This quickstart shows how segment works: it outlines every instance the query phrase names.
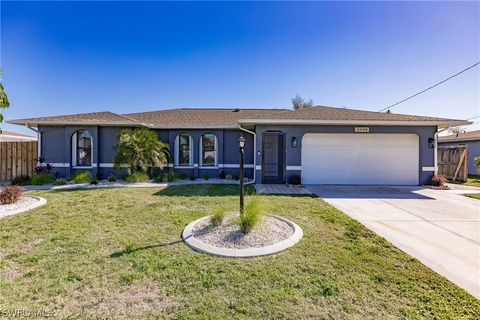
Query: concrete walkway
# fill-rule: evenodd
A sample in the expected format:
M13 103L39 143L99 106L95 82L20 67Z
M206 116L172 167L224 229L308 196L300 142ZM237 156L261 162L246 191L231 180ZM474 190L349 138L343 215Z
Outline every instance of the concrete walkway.
M437 190L421 187L337 186L308 186L307 188L384 238L403 251L417 258L424 264L466 290L480 300L480 200L464 197L461 193L480 193L480 189L473 189Z

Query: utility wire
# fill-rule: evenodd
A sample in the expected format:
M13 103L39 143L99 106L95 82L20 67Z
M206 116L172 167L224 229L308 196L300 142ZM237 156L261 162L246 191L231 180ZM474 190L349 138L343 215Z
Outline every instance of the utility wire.
M378 111L381 112L387 110L402 103L415 97L427 91L436 87L441 84L442 84L451 79L471 69L480 64L480 61L476 63L451 76L427 88L419 92L400 101L391 105L380 110Z

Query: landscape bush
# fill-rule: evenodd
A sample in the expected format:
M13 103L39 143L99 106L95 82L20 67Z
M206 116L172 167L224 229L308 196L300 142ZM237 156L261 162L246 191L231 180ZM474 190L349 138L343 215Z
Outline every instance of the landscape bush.
M480 156L476 156L475 158L474 156L474 165L478 175L480 175Z
M215 227L219 226L222 224L225 217L226 210L223 208L218 208L214 209L213 213L210 218L210 220L211 224Z
M168 182L174 182L177 178L176 174L173 172L169 172L165 174L166 178Z
M183 173L179 173L178 177L180 180L184 180L188 179L188 175L186 173L182 172Z
M54 182L54 178L48 174L44 173L40 173L38 174L34 174L31 179L30 182L32 185L42 185L49 184Z
M207 175L203 175L204 180L209 180L209 176Z
M253 228L257 226L260 221L263 214L263 210L262 206L260 202L257 197L253 197L245 204L245 209L243 215L240 215L240 219L239 224L241 229L244 234L250 233Z
M448 181L446 177L442 175L433 175L431 179L433 187L434 186L438 186L438 187L442 186Z
M60 179L56 179L54 183L56 185L65 185L67 184L67 180L63 178L58 178Z
M90 172L88 171L76 171L71 175L70 180L77 184L91 182L92 178L92 176Z
M100 181L96 179L92 179L90 182L90 184L95 185L97 185L99 182Z
M135 172L131 174L126 176L125 181L129 183L133 183L146 182L149 180L149 176L146 174L142 172Z
M37 159L37 164L34 169L34 173L39 174L49 174L50 172L53 168L53 164L45 162L45 158L41 157Z
M117 179L116 175L110 174L108 177L108 181L113 182L117 181Z
M14 185L11 185L4 188L4 189L0 191L0 204L4 205L8 204L12 204L17 202L23 194L23 190L18 186Z
M30 177L26 175L22 175L18 176L15 176L17 177L13 178L11 184L14 185L20 185L18 186L26 185L30 183Z
M153 177L154 182L160 183L167 182L167 179L166 174L158 174Z

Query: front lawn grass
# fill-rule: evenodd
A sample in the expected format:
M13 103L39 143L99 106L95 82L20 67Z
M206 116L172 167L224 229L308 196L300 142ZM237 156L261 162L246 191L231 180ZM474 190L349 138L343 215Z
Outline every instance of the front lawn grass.
M47 310L53 312L56 318L109 318L226 319L230 318L251 319L383 319L387 318L434 319L478 319L480 315L480 302L465 292L320 199L307 196L279 196L259 195L267 210L293 220L303 228L305 235L299 244L277 255L245 259L221 258L195 252L180 241L182 229L191 221L211 213L214 207L220 206L228 210L236 210L238 203L238 186L220 185L182 185L168 188L75 190L71 191L39 191L31 193L47 198L47 205L26 213L0 219L0 305L3 309Z
M463 194L464 196L476 199L479 199L480 201L480 193L466 193L468 194Z
M467 181L466 182L456 181L448 181L451 183L464 185L476 187L480 187L480 176L476 175L468 175Z

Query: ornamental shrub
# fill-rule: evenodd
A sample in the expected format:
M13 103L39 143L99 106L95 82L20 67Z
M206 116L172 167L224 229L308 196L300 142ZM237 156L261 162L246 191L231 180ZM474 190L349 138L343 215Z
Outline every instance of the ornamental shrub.
M41 174L34 174L31 179L30 182L32 185L42 185L49 184L54 182L54 178L52 177L48 174L44 173L39 173Z
M478 175L480 175L480 156L476 156L475 158L474 156L474 165L476 169Z
M30 177L26 175L21 175L19 176L15 176L17 177L13 178L11 183L12 185L16 185L20 186L29 184L30 182Z
M253 228L258 225L260 221L263 214L263 209L261 204L258 198L254 197L245 205L245 209L243 215L240 215L240 227L243 233L246 234L250 233Z
M146 174L142 172L135 172L131 174L126 176L125 179L126 182L131 183L147 182L149 180L149 176Z
M210 221L213 226L216 227L221 225L224 219L226 211L224 208L217 208L215 209L214 209L213 213L210 218Z
M433 187L434 186L442 186L448 181L446 177L442 175L433 175L431 179Z
M0 191L0 204L4 205L9 204L13 204L17 202L23 194L23 190L19 187L15 185L5 187L3 190Z
M70 178L70 180L77 184L91 182L92 180L92 176L90 172L88 171L75 171Z

